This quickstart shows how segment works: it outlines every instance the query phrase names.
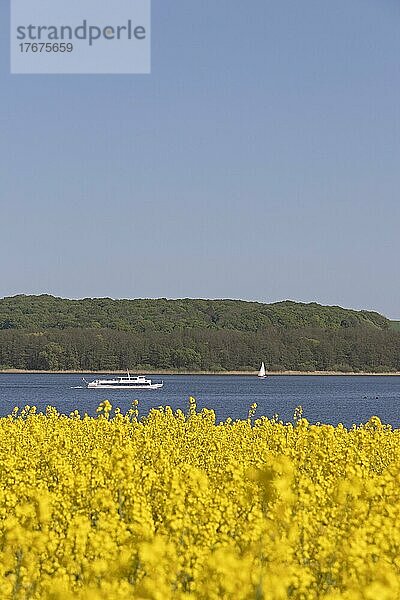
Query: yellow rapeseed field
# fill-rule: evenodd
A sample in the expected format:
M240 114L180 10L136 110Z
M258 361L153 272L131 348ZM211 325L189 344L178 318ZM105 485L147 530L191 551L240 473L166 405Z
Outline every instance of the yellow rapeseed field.
M216 424L213 410L197 411L193 398L187 415L166 407L151 411L148 417L138 420L137 404L124 416L106 401L100 405L97 419L75 413L65 417L49 407L44 415L29 407L0 420L0 600L173 600L206 599L253 600L309 599L390 600L400 598L400 432L382 424L376 416L364 425L347 429L342 426L310 425L298 411L292 424L265 418L254 420L254 404L247 419Z

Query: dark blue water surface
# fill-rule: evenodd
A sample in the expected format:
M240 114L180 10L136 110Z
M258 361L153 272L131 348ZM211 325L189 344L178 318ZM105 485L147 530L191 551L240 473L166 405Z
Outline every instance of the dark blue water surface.
M383 422L392 424L396 428L400 427L400 377L394 376L271 376L263 381L254 376L196 376L170 375L161 377L151 376L153 380L162 378L165 383L161 390L91 390L84 388L72 389L82 384L81 375L67 374L0 374L0 415L8 415L16 405L21 408L26 405L35 406L42 412L48 404L55 407L66 415L76 409L82 414L94 415L100 402L106 399L124 412L129 409L133 400L138 398L140 415L146 415L150 408L167 405L187 411L189 395L195 397L199 408L207 407L215 410L218 420L242 418L246 418L250 405L255 401L258 405L256 416L264 415L270 417L277 413L285 421L291 421L296 406L302 405L305 417L311 422L323 422L335 425L340 422L347 426L364 422L374 415L379 416ZM89 380L97 378L92 374L84 376Z

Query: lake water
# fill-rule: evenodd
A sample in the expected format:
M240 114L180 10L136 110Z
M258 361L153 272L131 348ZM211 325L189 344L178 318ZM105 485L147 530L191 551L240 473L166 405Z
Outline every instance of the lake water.
M264 415L270 417L277 413L285 421L292 420L296 406L302 405L305 417L311 422L323 422L335 425L341 421L346 427L366 421L373 415L379 416L383 422L392 424L396 428L400 427L400 377L394 376L271 376L263 381L254 376L185 376L181 375L151 376L153 380L162 378L165 386L160 390L89 390L85 388L72 388L82 385L81 375L67 374L0 374L0 414L4 416L10 413L15 406L22 407L26 405L35 406L41 411L48 405L56 407L61 413L68 414L77 408L81 414L95 415L98 404L106 399L124 412L129 409L133 400L138 398L140 415L145 415L153 407L169 405L175 410L179 408L187 412L189 395L195 397L199 408L205 407L214 409L218 420L242 418L246 418L250 405L255 401L258 405L256 416ZM84 376L90 381L97 377L91 374Z

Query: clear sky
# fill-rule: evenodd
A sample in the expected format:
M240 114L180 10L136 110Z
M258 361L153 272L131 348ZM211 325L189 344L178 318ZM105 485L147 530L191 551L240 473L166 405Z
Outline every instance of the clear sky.
M268 301L290 299L373 309L400 319L400 185L400 3L396 0L254 0L248 3L236 0L152 0L152 75L32 76L9 75L8 8L3 0L0 7L0 149L1 255L0 296L22 293L49 293L72 298L92 296L241 298Z

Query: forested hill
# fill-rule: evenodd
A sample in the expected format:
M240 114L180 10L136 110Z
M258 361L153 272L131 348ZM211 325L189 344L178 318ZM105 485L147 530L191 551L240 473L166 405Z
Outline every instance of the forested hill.
M36 296L20 295L8 298L0 299L0 329L26 329L37 331L52 329L81 328L103 328L124 331L146 332L157 331L167 333L175 330L190 329L224 329L256 332L271 326L287 328L316 327L327 329L333 329L362 326L384 329L388 327L389 321L377 312L348 310L338 307L321 306L315 303L307 304L288 301L271 304L233 300L201 300L193 299L171 300L163 299L115 300L108 298L69 300L46 295Z
M143 371L170 369L197 371L255 370L263 359L270 370L400 371L400 329L379 313L368 311L357 311L288 301L270 304L232 300L114 300L107 298L98 299L68 300L45 295L39 296L20 296L0 300L0 369L11 368L49 370L119 370L128 368Z

